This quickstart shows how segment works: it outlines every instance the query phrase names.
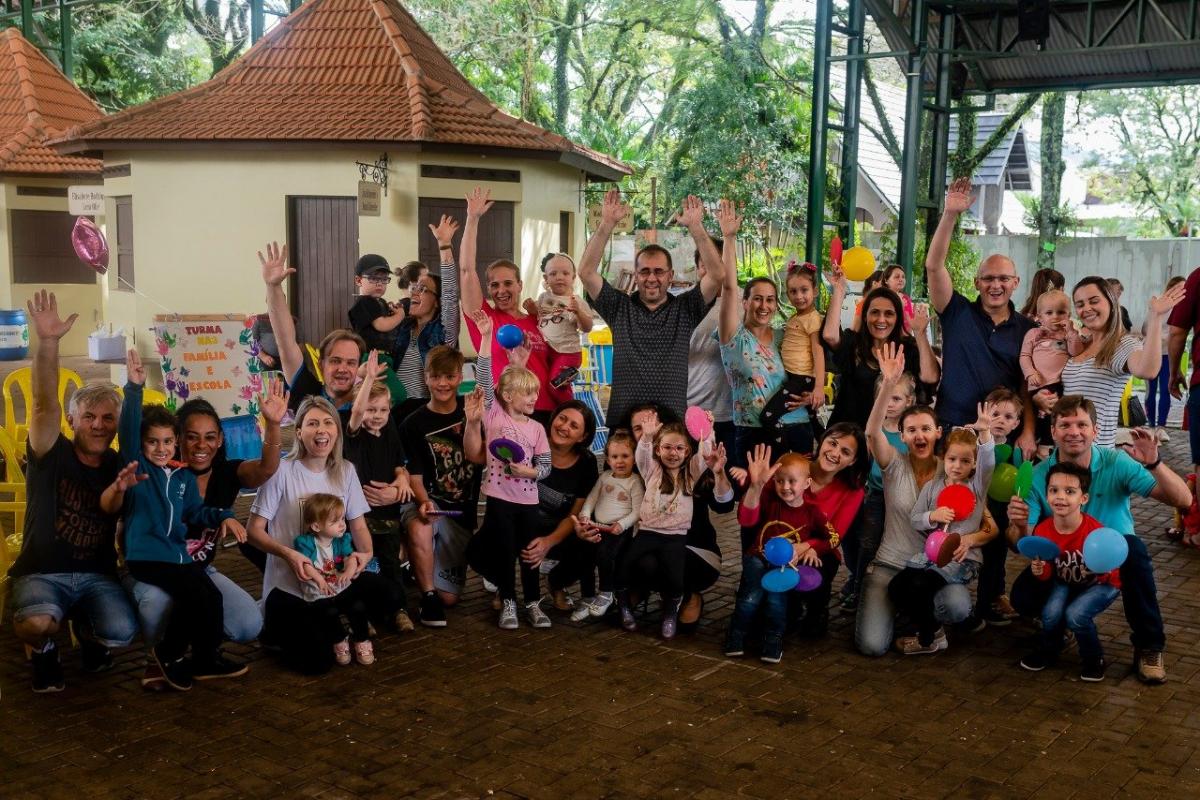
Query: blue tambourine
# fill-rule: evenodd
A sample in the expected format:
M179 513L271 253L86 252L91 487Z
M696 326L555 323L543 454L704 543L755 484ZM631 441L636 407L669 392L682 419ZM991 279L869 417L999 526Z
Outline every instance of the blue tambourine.
M1052 561L1056 559L1060 553L1060 548L1051 540L1041 536L1033 535L1021 538L1017 543L1017 548L1021 555L1034 560Z
M763 589L769 592L784 592L789 591L797 585L800 577L798 571L789 567L782 567L778 569L772 569L763 575L762 584Z

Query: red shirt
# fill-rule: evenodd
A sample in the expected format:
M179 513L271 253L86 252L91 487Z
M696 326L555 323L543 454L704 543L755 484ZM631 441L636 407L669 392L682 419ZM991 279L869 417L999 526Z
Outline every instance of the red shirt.
M1197 335L1193 338L1191 363L1192 371L1188 386L1194 386L1200 382L1200 267L1190 273L1184 284L1186 292L1184 299L1173 308L1168 318L1168 325L1191 330ZM1147 335L1158 336L1159 331L1147 331ZM1178 365L1171 365L1173 369Z
M832 552L840 558L838 533L831 525L822 511L813 503L807 502L797 507L788 506L776 495L773 485L768 484L761 493L759 504L752 509L743 504L739 507L738 519L742 526L755 528L753 540L745 555L761 555L766 540L789 534L793 528L798 532L798 542L809 544L819 556Z
M805 501L814 505L822 511L841 539L846 537L863 501L864 495L864 488L852 488L842 480L835 477L829 484L818 492L806 491Z
M1033 533L1048 539L1060 547L1060 553L1055 562L1055 572L1060 580L1067 584L1086 585L1095 582L1108 584L1120 589L1119 569L1099 575L1090 571L1084 563L1082 550L1086 538L1094 531L1105 526L1089 515L1083 513L1081 524L1073 533L1063 535L1056 530L1053 517L1046 518L1035 526ZM1042 580L1048 579L1051 573L1049 570L1043 570Z
M549 384L549 349L539 328L537 318L528 315L518 318L507 313L495 310L486 300L481 307L491 320L493 325L492 342L492 368L494 381L498 384L501 375L509 360L509 352L496 341L496 334L503 325L513 324L523 331L531 348L531 352L526 366L538 377L540 384L539 394L535 406L536 410L553 410L563 401L573 396L569 385L560 390L554 390ZM469 316L464 316L467 330L473 346L478 350L481 344L481 336L478 328Z

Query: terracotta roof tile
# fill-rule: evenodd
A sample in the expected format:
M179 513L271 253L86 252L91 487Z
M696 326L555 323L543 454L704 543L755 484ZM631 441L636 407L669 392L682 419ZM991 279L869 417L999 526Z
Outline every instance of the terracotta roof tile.
M39 50L22 37L18 29L10 28L0 33L0 174L57 175L85 175L98 177L103 163L96 159L62 154L44 144L46 140L57 136L70 127L103 117L99 108L64 76Z
M407 11L394 0L309 0L264 36L247 53L205 84L95 121L82 121L54 143L63 151L76 152L165 141L204 143L231 141L415 142L552 152L570 156L599 174L628 174L630 169L616 160L503 113L467 81Z

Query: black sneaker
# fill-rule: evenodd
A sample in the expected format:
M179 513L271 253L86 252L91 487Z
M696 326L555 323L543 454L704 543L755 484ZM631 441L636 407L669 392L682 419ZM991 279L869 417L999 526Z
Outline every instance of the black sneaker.
M725 656L730 657L740 657L745 654L744 641L744 636L739 632L730 629L727 635L723 651Z
M65 687L65 683L58 650L55 644L51 642L45 652L32 652L32 663L33 669L32 688L35 693L49 693L62 691Z
M978 616L987 626L1000 627L1012 624L1012 619L1006 616L990 606L982 610Z
M194 665L192 676L193 680L212 680L242 676L248 672L248 666L227 659L222 653L218 652L210 661L202 664L198 663Z
M776 664L780 662L783 654L783 646L782 639L764 639L760 659L763 663Z
M110 650L97 642L81 639L80 644L82 663L82 669L89 673L100 673L112 669L113 661Z
M1080 680L1087 682L1099 682L1105 679L1106 664L1103 659L1091 662L1085 662L1082 667L1080 674Z
M444 605L436 591L425 594L422 598L419 616L420 623L425 626L439 628L447 625L444 609Z
M797 633L799 637L807 639L816 639L823 638L828 635L829 614L827 608L818 609L810 609L797 628Z
M955 626L959 632L967 634L976 634L986 629L987 623L980 617L972 614Z
M1033 672L1041 671L1051 664L1051 659L1041 650L1035 650L1021 659L1019 665L1024 669Z
M184 656L168 662L161 657L157 647L152 651L156 662L163 675L163 678L170 687L179 691L187 691L191 689L193 684L192 666L189 660Z

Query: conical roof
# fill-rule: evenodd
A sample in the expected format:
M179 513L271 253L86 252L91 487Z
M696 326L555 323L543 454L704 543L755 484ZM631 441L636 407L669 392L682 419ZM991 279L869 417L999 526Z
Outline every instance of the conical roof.
M470 152L482 150L525 151L525 156L557 158L601 177L614 178L630 171L616 160L504 113L468 82L408 12L394 0L309 0L265 35L246 54L204 84L72 129L57 145L66 152L101 151L107 148L137 149L163 143L333 143L412 144L416 149Z

